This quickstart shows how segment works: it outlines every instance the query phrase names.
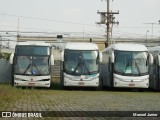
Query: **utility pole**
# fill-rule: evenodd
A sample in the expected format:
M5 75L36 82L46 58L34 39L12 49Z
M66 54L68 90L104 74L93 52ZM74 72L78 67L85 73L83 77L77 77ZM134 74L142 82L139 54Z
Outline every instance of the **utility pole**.
M107 34L106 38L105 47L108 47L110 42L110 34L111 30L110 29L110 25L114 26L112 25L115 24L119 24L118 20L117 22L114 21L115 17L112 16L115 14L119 14L119 10L118 12L114 12L110 11L110 3L109 5L110 0L106 0L107 4L107 12L99 12L99 11L96 13L100 14L101 18L101 21L96 23L99 24L106 24L107 28ZM107 17L107 21L106 23L106 19Z
M147 40L148 35L147 37L149 31L147 29L146 34L146 46L148 46L148 38Z
M19 34L19 21L20 21L18 17L18 21L17 32L17 42L18 42L20 37Z
M110 16L109 9L110 11L109 7L110 9L109 0L107 0L107 25L106 23L107 27L107 40L105 44L105 47L108 47L109 46L110 36L109 31L110 33Z
M151 24L152 28L152 38L153 36L153 25L158 25L158 23L142 23L145 24ZM160 22L159 20L158 22Z

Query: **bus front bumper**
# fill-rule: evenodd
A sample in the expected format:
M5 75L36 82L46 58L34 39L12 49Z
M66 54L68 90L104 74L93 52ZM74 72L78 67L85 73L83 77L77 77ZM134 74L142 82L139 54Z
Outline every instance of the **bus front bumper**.
M125 76L114 74L113 81L113 85L114 87L127 88L148 88L149 86L149 75L141 76L132 76L134 77L130 76Z
M80 75L82 76L75 76L77 77L68 75L65 74L64 77L64 86L71 86L75 87L73 86L78 87L98 87L99 85L99 74L94 76L94 77L85 78L85 76Z
M50 87L51 83L51 77L49 76L27 76L19 75L15 75L14 78L14 86L19 87Z

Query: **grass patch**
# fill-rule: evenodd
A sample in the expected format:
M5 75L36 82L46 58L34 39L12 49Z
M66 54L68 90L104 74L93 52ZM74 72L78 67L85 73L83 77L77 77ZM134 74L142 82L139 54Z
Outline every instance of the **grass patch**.
M0 97L1 95L0 100L0 111L5 110L11 102L16 101L18 99L20 99L23 94L23 91L17 89L17 88L10 86L12 85L4 84L0 84Z
M127 106L131 109L130 107L134 107L133 103L136 101L136 105L139 106L132 110L141 110L142 107L138 108L141 104L145 106L146 106L146 103L150 105L154 102L154 103L158 103L159 99L158 94L159 96L159 93L147 92L141 92L119 91L100 91L84 89L68 90L63 90L59 89L59 79L57 78L58 79L54 79L51 89L47 88L17 88L12 86L8 84L0 84L0 111L8 111L6 110L15 111L51 111L57 109L57 107L63 110L72 110L72 108L75 110L81 110L85 105L84 109L91 110L89 109L97 110L97 108L101 107L106 109L110 108L110 110L122 110L118 108L124 108L124 110L128 110Z
M28 110L30 105L32 104L36 104L34 103L38 102L38 104L47 102L47 99L43 98L43 95L48 95L53 93L53 90L42 88L25 88L21 87L19 88L12 86L8 84L0 84L0 111L7 111L8 109L12 111L13 110Z

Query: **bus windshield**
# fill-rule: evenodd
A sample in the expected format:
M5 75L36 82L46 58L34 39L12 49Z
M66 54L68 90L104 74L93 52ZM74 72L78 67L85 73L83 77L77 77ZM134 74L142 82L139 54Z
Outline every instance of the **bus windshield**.
M84 51L76 50L65 50L65 53L64 58L65 56L64 63L64 68L65 72L69 74L82 75L89 75L98 73L99 69L99 55L97 50L85 50L87 51L83 50Z
M48 75L50 71L48 70L50 70L49 65L49 56L44 56L46 57L42 56L15 56L14 71L15 74L24 75Z
M148 52L143 52L131 51L133 52L127 51L115 51L115 60L114 69L115 73L123 75L135 75L139 76L141 75L148 74L149 65L148 64Z

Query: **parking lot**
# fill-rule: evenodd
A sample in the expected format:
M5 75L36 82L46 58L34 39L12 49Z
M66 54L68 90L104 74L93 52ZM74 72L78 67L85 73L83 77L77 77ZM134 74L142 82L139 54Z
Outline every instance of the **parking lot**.
M132 117L133 112L142 111L160 111L160 103L159 101L160 97L159 92L151 91L147 90L140 92L128 89L124 90L121 89L113 90L106 89L99 91L95 89L88 88L82 89L84 88L70 88L66 90L61 90L59 83L59 61L56 61L53 70L53 76L51 88L17 88L12 86L8 84L0 84L0 110L1 112L5 111L10 112L37 112L42 113L42 118L30 117L25 119L62 119L68 120L72 119L72 120L76 119L80 120L82 119L86 120L91 119L100 119L104 120L109 119L127 119L125 120L132 119L151 119L144 117L137 117L139 118ZM25 118L16 117L16 113L11 119L15 120L20 119L20 120ZM1 119L7 120L10 118L0 118ZM152 117L152 119L159 119L156 117ZM129 111L132 113L127 113Z
M75 111L160 111L160 103L159 101L160 97L159 92L146 91L144 92L136 92L124 90L122 91L107 91L109 90L98 91L91 89L63 90L59 90L59 86L56 82L50 89L34 88L16 88L9 85L0 84L0 95L2 96L0 99L0 111L70 111L68 112ZM90 114L89 120L90 119L100 119L94 113L92 118ZM69 119L67 116L67 118L63 117L54 117L51 119ZM71 115L70 119L74 119L78 119L78 117L74 117L72 118L73 115ZM83 118L83 113L82 115L83 119L88 119L84 117ZM101 117L102 120L107 118ZM159 119L156 117L154 117L154 119ZM116 117L118 116L114 116L112 117ZM14 119L16 118L11 118ZM117 118L112 118L115 119Z

